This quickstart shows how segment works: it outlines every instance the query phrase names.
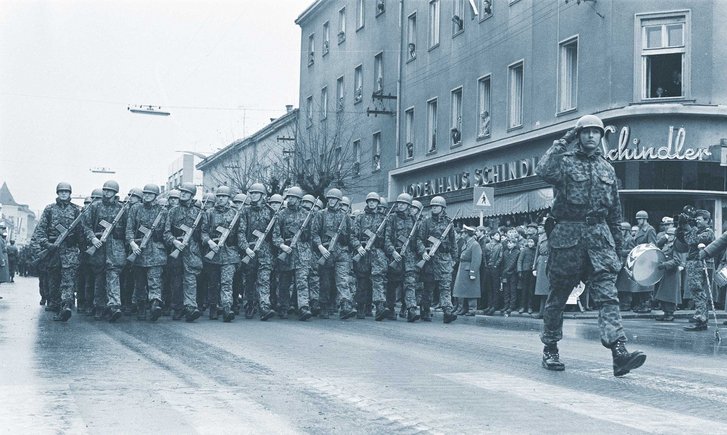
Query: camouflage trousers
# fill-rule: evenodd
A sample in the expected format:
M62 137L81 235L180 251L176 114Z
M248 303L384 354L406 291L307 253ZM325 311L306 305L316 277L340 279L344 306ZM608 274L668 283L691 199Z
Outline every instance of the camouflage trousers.
M143 267L139 266L134 266L134 276L135 284L133 298L133 303L137 304L155 300L162 301L162 266Z
M197 286L198 282L197 279L201 272L201 268L191 266L183 263L182 289L183 295L183 303L185 308L194 309L198 307L197 300Z
M321 305L329 306L336 301L332 300L336 295L341 303L351 304L351 296L349 284L349 276L351 272L351 263L348 253L338 251L331 254L330 263L326 263L326 266L320 268L320 299ZM333 263L333 268L327 265Z
M364 305L370 302L376 303L386 301L386 273L388 268L387 259L383 251L377 248L373 248L366 256L360 259L358 267L355 267L357 284L356 295L356 303L360 305ZM364 262L369 263L364 265Z
M708 288L704 267L701 261L691 260L686 262L686 282L687 288L691 291L695 307L694 319L704 322L708 321L708 303L709 301L707 292ZM707 268L707 273L711 274L711 270Z
M95 294L94 297L94 304L98 307L107 306L113 308L121 306L120 283L120 278L121 267L109 263L105 265L93 265Z
M287 271L281 271L279 275L278 298L278 305L281 310L287 310L290 306L291 289L297 297L297 306L299 309L303 307L309 307L309 274L310 270L306 266Z
M201 272L201 268L193 267L186 264L182 258L174 259L170 259L167 268L171 293L172 309L179 311L188 308L197 308L196 295L197 297L197 277Z
M270 307L270 294L271 284L270 280L271 270L271 265L266 263L260 264L255 267L254 262L251 262L247 270L247 274L245 277L245 283L248 290L248 294L252 294L253 298L256 297L261 307Z
M46 299L50 303L50 295L48 289L48 270L44 268L39 267L37 272L39 280L39 292L42 299Z
M435 290L439 291L440 306L445 310L451 310L453 307L451 300L452 280L450 274L443 274L439 280L425 280L422 293L421 305L424 309L428 309L431 305L431 304Z
M56 268L48 268L48 286L50 297L51 305L67 304L69 307L73 306L76 281L77 268L73 267L63 268L60 267Z
M225 264L221 265L215 264L208 264L207 276L208 290L207 300L210 306L219 306L228 310L232 308L232 304L233 280L237 264Z
M543 314L544 325L540 340L545 344L555 344L562 338L563 313L568 298L574 287L582 281L586 283L586 291L590 292L592 302L599 311L598 321L601 343L608 348L617 341L626 341L620 314L619 301L615 284L620 263L614 250L605 250L593 251L586 249L585 244L580 244L573 247L556 249L551 247L548 265L548 275L551 290L547 298ZM598 257L592 261L592 256Z
M392 310L397 300L402 300L406 308L417 307L416 292L417 283L416 280L417 273L413 270L405 271L403 275L393 273L388 275L386 302L388 307Z

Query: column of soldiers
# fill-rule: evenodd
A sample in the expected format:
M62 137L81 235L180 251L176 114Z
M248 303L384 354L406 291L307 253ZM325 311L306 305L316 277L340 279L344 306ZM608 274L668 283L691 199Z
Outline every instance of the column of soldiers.
M193 322L209 309L209 319L230 322L244 309L244 317L266 321L276 316L284 319L294 312L300 321L337 315L341 319L373 317L377 321L396 318L396 303L401 302L401 316L411 322L432 320L431 305L436 289L446 324L456 319L451 300L452 253L456 251L451 218L446 215L446 202L441 196L431 199L431 216L423 216L422 204L403 192L390 207L375 191L367 195L365 210L351 211L351 201L336 187L325 193L325 203L294 185L284 195L268 195L264 184L253 183L246 194L234 194L224 185L195 202L196 186L187 182L161 199L159 186L152 184L130 190L123 201L119 196L119 184L111 179L84 201L82 209L71 202L72 186L64 181L56 185L57 200L45 208L31 241L31 257L40 277L41 302L57 321L69 321L75 306L77 313L116 323L123 315L136 315L138 320L157 321L162 315Z

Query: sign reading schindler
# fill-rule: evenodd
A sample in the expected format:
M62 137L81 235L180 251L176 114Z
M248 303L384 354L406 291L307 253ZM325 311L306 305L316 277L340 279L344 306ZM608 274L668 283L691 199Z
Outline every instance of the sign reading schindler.
M631 139L631 131L629 126L623 126L620 131L616 148L611 148L608 139L611 134L615 134L616 130L615 126L609 125L606 129L605 139L602 143L604 156L610 161L658 160L705 160L713 155L708 148L685 148L686 136L686 130L683 126L675 130L675 126L669 126L665 145L653 144L641 145L641 140L635 137ZM628 148L631 143L635 148Z

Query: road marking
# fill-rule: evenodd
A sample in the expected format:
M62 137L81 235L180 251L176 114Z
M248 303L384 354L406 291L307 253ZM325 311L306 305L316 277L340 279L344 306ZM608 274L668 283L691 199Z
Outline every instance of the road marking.
M515 396L521 399L552 407L645 432L654 433L670 433L679 434L692 432L701 433L727 433L727 424L683 414L670 410L666 410L574 389L508 375L501 373L485 372L469 373L436 374L439 377L462 384L503 394Z

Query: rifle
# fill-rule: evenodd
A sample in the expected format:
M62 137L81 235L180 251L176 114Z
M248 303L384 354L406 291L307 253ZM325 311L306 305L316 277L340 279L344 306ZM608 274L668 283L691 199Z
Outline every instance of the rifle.
M60 224L56 225L56 230L59 231L59 235L49 248L42 250L37 254L37 258L33 262L33 264L36 264L44 259L53 250L57 249L65 240L75 228L81 221L83 217L89 208L87 207L84 211L77 216L67 228Z
M297 245L298 241L302 234L306 226L309 222L315 210L315 207L311 207L306 217L301 226L294 235L290 243L289 248L294 249ZM289 254L283 251L277 258L281 261L286 261ZM318 198L315 199L318 200Z
M341 232L343 228L345 221L346 215L344 214L337 230L335 234L333 234L329 242L328 250L332 253L336 246ZM322 267L327 261L326 257L321 256L317 263Z
M161 220L162 215L164 211L164 208L162 208L156 217L152 224L151 229L149 229L142 225L137 230L145 235L142 238L140 243L139 248L143 251L150 241L154 231L156 230ZM133 263L138 255L132 252L127 258L127 262Z
M420 221L423 214L420 212L417 217L411 231L410 231L409 235L405 238L400 237L399 240L402 241L402 245L399 252L399 253L402 258L412 238L415 235L419 221ZM396 263L397 261L395 258L394 260Z
M384 219L378 227L376 231L372 233L368 228L364 232L368 238L366 245L363 247L367 254L370 251L379 235L384 228L389 216L396 206L396 204L393 204L387 213ZM353 262L358 262L363 256L359 253L358 253L352 257Z
M198 226L203 214L205 211L205 206L208 200L204 199L201 205L200 211L198 213L195 219L191 228L183 224L181 224L178 228L185 233L181 241L184 246L180 249L176 248L171 252L170 257L176 259L192 238L194 232Z
M441 245L442 240L446 238L454 225L454 221L460 213L461 209L460 209L451 220L450 222L444 230L439 238L436 238L432 236L429 236L428 239L432 244L429 250L429 256L432 257L435 255ZM416 268L420 270L424 267L426 261L423 259L416 264Z
M217 243L219 247L225 244L227 239L233 228L234 228L238 221L241 213L241 209L236 209L236 212L232 219L228 228L220 226L217 226L216 230L220 233ZM210 250L205 256L208 260L212 260L219 251Z
M115 226L119 223L124 213L130 205L130 194L126 199L124 204L115 217L111 223L109 223L105 220L101 220L98 224L105 228L101 235L99 239L103 245L110 235ZM91 245L86 251L87 254L92 255L98 250L94 245Z

